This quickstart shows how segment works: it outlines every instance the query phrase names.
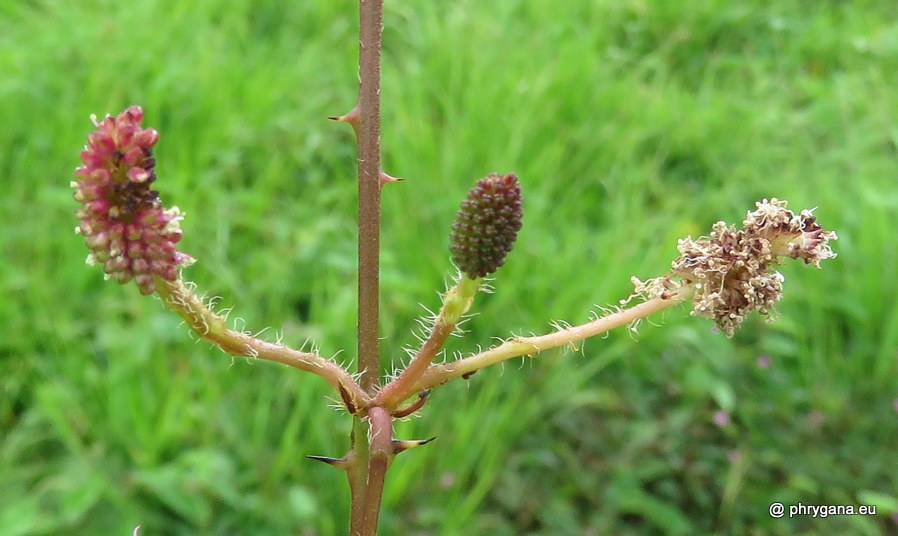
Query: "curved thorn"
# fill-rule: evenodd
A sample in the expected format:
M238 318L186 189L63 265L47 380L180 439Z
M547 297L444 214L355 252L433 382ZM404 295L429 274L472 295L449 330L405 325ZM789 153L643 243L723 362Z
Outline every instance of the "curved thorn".
M308 459L322 462L340 469L347 470L349 469L349 465L348 461L346 457L340 458L336 458L321 456L307 455L306 458Z
M436 436L435 436L425 440L392 440L393 451L395 455L396 454L403 452L409 449L424 445L436 439Z
M360 116L358 107L358 103L349 112L341 116L329 116L328 119L335 121L347 123L351 125L357 136L358 136L360 124Z
M353 401L351 395L341 382L339 385L339 392L343 400L345 406L348 412L354 416L357 412L357 407Z
M429 390L423 390L418 393L418 399L413 402L408 406L397 410L390 414L396 418L401 418L410 415L421 408L426 402L431 391Z
M402 178L393 177L382 170L379 173L379 177L381 189L386 183L393 182L398 182L406 180Z

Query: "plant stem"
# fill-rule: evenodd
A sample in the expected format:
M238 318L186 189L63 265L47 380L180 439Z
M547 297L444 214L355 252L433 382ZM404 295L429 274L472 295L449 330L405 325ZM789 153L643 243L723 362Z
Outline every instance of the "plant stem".
M462 275L457 284L444 295L444 303L432 327L430 334L410 363L396 379L386 385L377 395L372 403L385 408L389 411L395 411L398 405L415 391L411 390L431 364L433 360L455 328L462 317L470 308L477 292L481 288L482 278L471 279Z
M314 373L322 377L344 396L355 408L366 408L370 403L369 395L353 380L350 374L335 363L314 353L302 352L286 346L261 340L246 333L229 329L225 318L216 314L181 280L172 282L156 277L157 291L165 305L182 317L190 328L202 338L214 344L228 354L270 360Z
M366 490L364 500L363 512L360 535L373 536L377 534L377 530L385 476L393 456L392 443L392 418L387 411L382 408L376 407L371 409L368 417L369 429L369 458Z
M358 149L358 186L359 196L358 219L359 234L358 253L358 322L357 326L359 385L372 397L380 385L379 317L379 264L381 172L380 157L380 68L382 33L382 0L359 0L360 31L359 80L358 100L354 109L342 119L350 121L356 133ZM389 464L389 457L385 448L391 447L392 419L386 411L376 407L370 409L365 421L358 415L354 416L352 445L348 458L350 462L348 473L351 490L350 536L376 536L385 475Z
M399 404L413 393L410 389L420 378L425 372L454 329L456 324L445 324L440 318L435 325L429 337L423 344L416 355L410 363L395 380L386 385L376 398L374 403L391 411L396 409Z
M587 323L539 336L513 338L498 346L464 359L442 364L430 366L417 383L407 391L406 397L412 393L431 388L493 364L517 357L536 354L544 350L570 344L636 321L681 303L691 297L691 290L682 290L664 298L653 298L629 308L620 310Z
M367 490L367 473L370 455L367 437L368 433L368 424L356 416L353 420L353 427L351 437L352 448L347 456L348 465L347 472L351 495L350 530L350 536L366 536L363 527L365 516L365 498Z
M382 0L360 0L360 36L358 118L357 138L358 148L359 228L358 263L358 368L361 375L360 386L370 394L379 386L380 378L379 347L379 266L380 200L380 65L382 34Z

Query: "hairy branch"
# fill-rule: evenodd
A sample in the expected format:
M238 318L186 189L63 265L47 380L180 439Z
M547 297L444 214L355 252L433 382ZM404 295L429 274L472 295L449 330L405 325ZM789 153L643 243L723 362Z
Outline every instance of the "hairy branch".
M630 323L688 300L691 293L686 291L659 298L654 298L629 308L621 310L590 322L539 336L513 338L498 346L461 360L431 366L406 395L442 384L459 377L470 374L488 366L513 358L527 355L531 356L545 350L576 342Z
M182 317L190 328L203 339L209 341L231 355L259 358L277 362L319 375L350 400L356 408L367 408L369 404L369 397L345 370L335 363L314 353L302 352L283 345L267 342L244 333L228 329L225 318L214 313L181 280L171 281L156 277L157 291L165 305Z

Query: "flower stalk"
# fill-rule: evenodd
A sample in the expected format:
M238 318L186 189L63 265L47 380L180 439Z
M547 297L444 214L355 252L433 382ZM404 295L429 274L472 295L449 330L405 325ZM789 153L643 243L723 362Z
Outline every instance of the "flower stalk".
M430 389L457 378L468 376L483 368L517 357L534 356L542 351L575 343L625 325L637 322L648 316L687 301L690 297L690 291L682 290L662 297L656 297L626 309L617 311L584 324L570 327L539 336L513 338L495 347L472 356L454 361L430 366L415 384L411 387L411 391Z
M488 350L452 362L433 364L436 357L467 314L487 278L503 265L522 226L523 209L520 184L516 175L492 173L478 181L461 204L450 233L450 253L460 274L452 287L443 294L441 310L433 318L427 336L407 367L387 385L381 385L379 330L379 281L380 197L383 184L400 180L383 173L380 163L380 71L383 0L360 0L359 94L352 111L334 119L352 125L358 148L359 233L358 252L358 375L319 355L268 342L229 328L225 317L216 313L181 279L180 270L195 261L178 249L183 217L177 207L165 208L152 186L157 177L152 149L160 137L155 130L142 127L143 110L134 105L116 116L96 121L75 173L75 198L80 204L77 229L89 249L88 263L101 265L107 277L123 285L133 280L142 294L155 294L200 337L232 355L270 360L321 376L336 390L353 419L349 450L343 457L309 456L346 472L351 491L350 536L376 536L386 474L395 455L433 440L398 440L393 437L393 420L413 414L424 406L432 388L506 360L572 344L642 319L682 303L692 301L692 315L707 317L729 337L753 310L770 320L775 304L782 298L783 278L775 269L786 258L798 259L819 268L821 261L836 257L828 243L838 238L834 232L823 230L810 210L795 213L777 199L759 201L739 227L718 222L707 237L681 239L678 246L680 254L666 274L644 281L634 278L635 293L612 312L591 321L537 336L514 337ZM638 296L641 302L622 307Z
M492 173L477 182L464 199L452 225L450 237L450 249L453 261L460 271L457 283L443 295L443 305L433 324L429 335L411 362L396 379L387 385L376 397L374 403L395 412L399 403L418 391L415 386L473 303L474 297L481 287L485 277L490 275L503 265L506 257L511 250L521 228L523 215L521 189L518 179L514 173L503 175Z
M215 313L180 277L180 269L194 261L175 247L181 238L180 215L176 208L166 209L150 186L156 179L151 148L159 140L155 130L141 128L142 110L136 106L98 123L81 155L82 165L76 171L75 198L80 204L78 229L90 251L89 260L102 265L107 277L123 284L134 280L142 293L158 293L164 304L178 314L196 334L232 355L266 359L319 375L334 387L354 420L349 453L340 458L311 456L347 472L352 498L350 529L352 536L376 536L385 475L396 454L431 441L393 439L392 419L408 416L423 407L431 388L497 363L575 343L691 300L693 315L710 318L729 337L753 310L769 319L782 296L783 278L775 269L787 257L818 267L821 261L836 257L829 244L837 234L823 229L809 209L795 213L777 199L759 201L739 227L718 222L707 237L680 239L678 246L680 254L667 274L644 281L634 278L635 294L644 301L585 323L538 336L515 337L478 354L447 363L433 364L434 358L468 312L485 279L502 265L521 227L521 196L517 176L492 174L479 180L459 209L450 239L452 257L460 271L457 282L447 291L427 337L409 365L395 379L381 388L377 352L365 354L358 383L348 371L315 353L300 351L227 328L226 318ZM372 176L360 172L361 197L379 203L383 172ZM360 210L360 237L379 233L372 211ZM377 246L360 238L360 269L378 258ZM361 155L365 115L357 108L342 118L356 127ZM366 310L360 309L359 338L376 326ZM377 295L376 277L364 279L368 300ZM417 392L417 399L403 407L399 406Z
M158 277L155 281L157 292L165 305L184 319L185 323L201 338L215 345L230 355L263 359L284 364L297 369L313 373L320 376L346 397L355 408L368 408L370 399L348 372L335 363L314 353L302 352L286 346L261 340L246 333L229 329L225 318L215 313L180 279L172 282Z
M449 336L455 331L458 323L473 303L474 297L482 283L482 278L472 279L465 275L461 275L458 282L444 296L443 305L433 324L430 334L407 367L375 397L373 404L386 408L395 415L399 404L413 394L422 391L414 387L444 345Z

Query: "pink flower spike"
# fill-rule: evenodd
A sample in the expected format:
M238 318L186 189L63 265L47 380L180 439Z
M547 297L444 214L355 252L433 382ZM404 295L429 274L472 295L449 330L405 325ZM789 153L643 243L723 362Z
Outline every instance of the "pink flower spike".
M108 278L123 284L133 279L143 294L150 294L156 291L155 276L174 282L178 276L178 269L193 263L193 258L177 250L177 242L183 237L179 222L184 218L176 206L166 210L160 201L158 192L149 188L156 179L152 148L160 138L157 130L141 128L143 112L139 106L132 106L115 117L107 115L102 121L92 120L97 129L88 135L86 148L80 154L82 165L75 170L74 197L83 206L76 212L80 222L78 229L90 251L88 263L101 263Z

